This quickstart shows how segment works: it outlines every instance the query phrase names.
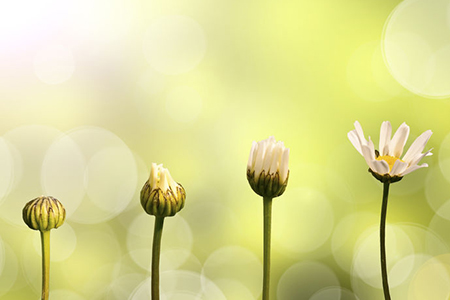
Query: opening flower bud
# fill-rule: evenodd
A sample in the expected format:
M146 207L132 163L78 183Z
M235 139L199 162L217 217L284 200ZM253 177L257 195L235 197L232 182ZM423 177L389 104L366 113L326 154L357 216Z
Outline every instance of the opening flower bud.
M163 217L173 216L184 207L186 195L183 187L178 183L174 181L169 172L168 169L164 168L162 164L157 165L156 163L152 163L152 166L150 176L148 180L143 187L140 194L141 204L144 209L148 214Z
M247 178L252 188L259 196L273 198L282 195L286 188L289 176L288 162L289 158L289 148L285 148L284 143L280 141L276 142L275 138L272 136L267 139L257 143L253 142L247 166Z
M28 202L23 209L23 221L27 224L29 228L42 231L47 231L51 229L60 227L64 222L66 214L65 210L63 206L56 198L49 196L41 196Z

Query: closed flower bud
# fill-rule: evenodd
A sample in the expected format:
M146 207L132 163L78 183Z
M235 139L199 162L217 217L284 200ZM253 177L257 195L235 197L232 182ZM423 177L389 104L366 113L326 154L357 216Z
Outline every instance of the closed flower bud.
M272 136L267 139L257 143L253 142L247 166L247 178L252 189L259 195L263 197L273 198L282 195L286 188L289 176L288 162L289 158L289 148L285 148L284 143L280 141L276 142L275 138Z
M62 204L55 198L50 196L42 196L32 200L27 203L23 209L23 221L27 224L29 228L42 231L47 231L51 229L60 227L64 222L66 213L64 208Z
M152 163L151 173L149 178L142 188L140 196L142 206L147 213L159 217L164 217L173 216L184 207L186 195L183 187L178 183L173 180L167 168L163 168L163 164L157 165L156 163Z

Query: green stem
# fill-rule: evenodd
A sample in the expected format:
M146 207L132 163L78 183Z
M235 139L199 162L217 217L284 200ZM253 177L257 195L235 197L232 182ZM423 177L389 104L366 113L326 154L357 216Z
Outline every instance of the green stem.
M44 300L48 300L49 296L49 284L50 262L50 230L46 230L48 231L41 231L41 235L42 257L42 292L41 299Z
M164 217L158 217L158 215L155 219L154 234L153 238L152 259L152 263L151 288L152 300L160 300L159 285L159 274L160 256L161 240L163 228L164 221Z
M387 209L389 189L390 182L384 182L383 195L381 214L380 227L380 250L381 268L383 288L385 300L391 300L389 289L387 270L386 261L385 237L385 228Z
M263 293L262 300L269 300L270 276L270 261L271 239L271 225L272 203L272 198L265 197L263 198L264 206L264 255L263 278L263 288L262 295Z

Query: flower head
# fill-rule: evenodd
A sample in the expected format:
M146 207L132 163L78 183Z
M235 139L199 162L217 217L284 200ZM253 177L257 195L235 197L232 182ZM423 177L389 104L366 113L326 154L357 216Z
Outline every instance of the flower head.
M36 230L47 231L51 229L60 227L64 222L66 213L64 208L60 202L56 198L49 196L42 196L32 200L27 203L23 209L23 221L27 224L29 228Z
M370 138L366 140L361 126L357 120L354 124L355 129L348 133L348 137L355 148L365 159L369 167L369 171L379 180L383 182L395 182L401 180L403 176L423 167L427 167L427 164L417 165L424 156L432 155L431 149L422 154L422 152L425 146L432 134L432 130L428 130L421 134L412 144L404 156L400 158L403 152L404 147L409 135L410 128L405 123L401 124L391 139L392 129L390 122L386 121L382 123L380 132L379 149L378 151L374 149L374 145Z
M141 204L144 209L148 214L162 217L173 216L184 207L186 194L184 188L178 183L173 180L168 169L164 168L162 164L157 165L156 163L152 163L152 166L150 176L148 180L143 187L140 194Z
M273 198L281 195L285 190L287 185L289 174L288 164L289 156L289 148L285 148L284 143L280 141L276 142L275 138L272 136L267 139L257 143L253 142L247 166L247 178L253 190L260 196Z

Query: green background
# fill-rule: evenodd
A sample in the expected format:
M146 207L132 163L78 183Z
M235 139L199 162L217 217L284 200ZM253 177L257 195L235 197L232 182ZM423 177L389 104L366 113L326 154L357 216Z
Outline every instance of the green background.
M412 128L407 146L425 130L431 129L434 133L425 149L433 148L434 155L423 160L430 167L416 171L391 186L387 222L387 257L393 299L447 299L450 292L450 214L449 205L450 183L449 52L449 1L360 1L352 0L284 1L121 1L19 1L8 3L0 13L0 236L0 299L38 299L40 291L40 245L38 232L28 229L21 219L21 210L27 201L46 193L59 199L67 209L66 224L51 233L51 299L147 299L151 243L154 218L145 214L139 203L139 191L149 175L151 162L162 163L186 189L186 206L176 217L166 219L163 236L161 276L163 299L259 299L262 275L262 199L252 191L246 180L246 165L252 141L259 141L273 135L290 149L290 177L286 193L273 202L271 299L362 299L382 299L377 232L383 187L367 171L367 164L346 137L357 119L377 146L381 121L390 120L394 130L404 121Z

